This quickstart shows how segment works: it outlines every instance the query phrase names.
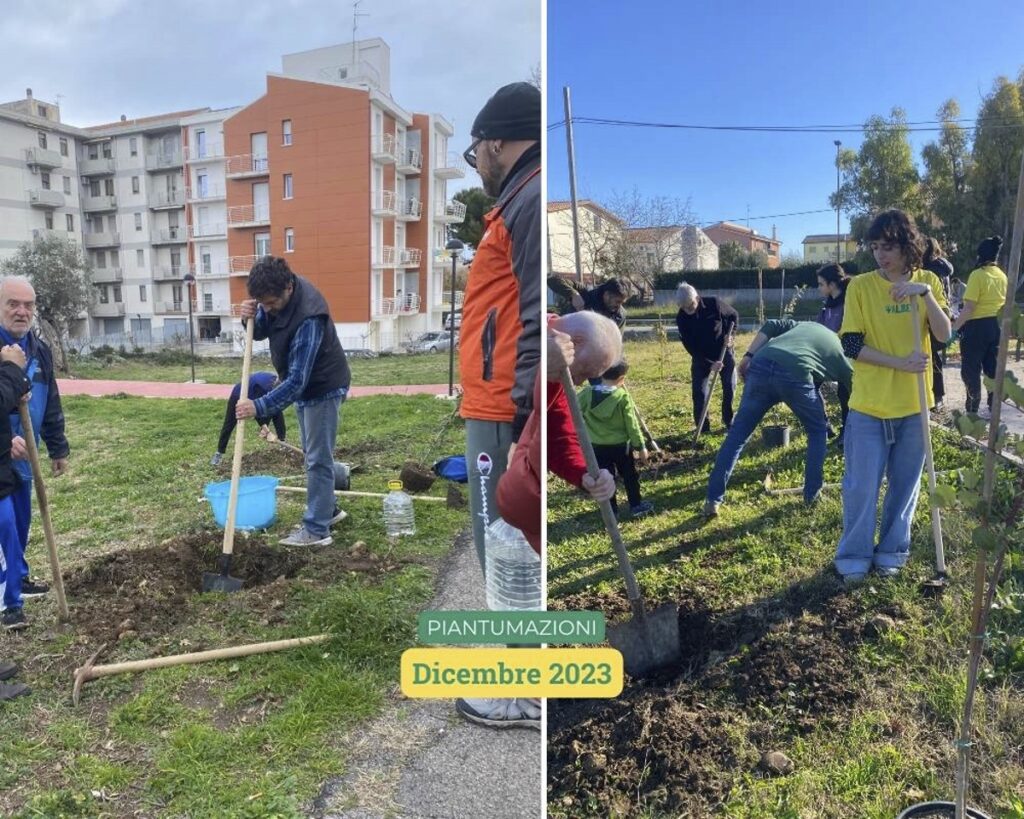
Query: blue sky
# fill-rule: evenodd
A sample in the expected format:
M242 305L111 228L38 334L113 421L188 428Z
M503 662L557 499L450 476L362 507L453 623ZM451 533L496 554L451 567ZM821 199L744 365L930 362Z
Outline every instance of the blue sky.
M861 125L868 117L901 105L911 120L934 120L937 109L949 97L957 98L964 116L975 117L980 102L999 74L1015 78L1024 66L1024 4L1017 0L975 0L971 4L949 0L864 0L854 3L802 0L769 3L739 0L726 4L637 0L630 4L573 0L548 0L548 123L563 120L562 86L571 86L574 116L710 125ZM781 134L658 130L576 124L575 133L578 196L602 201L636 186L643 195L689 198L699 223L758 216L828 208L827 196L835 187L835 139L856 150L861 134ZM835 233L835 211L797 217L750 220L751 227L769 236L775 223L784 253L802 253L801 241L807 233ZM549 131L548 199L567 199L569 192L564 127ZM911 134L919 165L921 148L934 134Z

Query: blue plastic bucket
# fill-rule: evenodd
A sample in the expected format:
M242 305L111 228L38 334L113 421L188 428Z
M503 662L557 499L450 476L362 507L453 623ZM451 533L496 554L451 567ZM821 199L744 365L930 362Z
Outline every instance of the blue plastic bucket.
M261 529L269 527L276 520L276 489L280 480L272 476L252 476L240 478L239 483L235 523L236 529ZM231 480L207 484L204 490L204 495L211 505L216 522L222 527L226 526Z

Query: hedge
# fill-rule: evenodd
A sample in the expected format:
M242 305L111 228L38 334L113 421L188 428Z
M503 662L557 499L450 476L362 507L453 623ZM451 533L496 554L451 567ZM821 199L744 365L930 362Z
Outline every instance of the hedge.
M758 285L758 268L746 269L698 270L672 272L657 275L654 279L654 290L674 290L680 282L685 281L699 290L757 289ZM783 271L785 274L785 284L787 288L803 285L813 287L817 285L816 271L822 266L816 263L811 263L788 269L776 268L761 268L762 286L767 289L777 289L783 286ZM855 275L860 271L854 262L843 262L842 266L849 275Z

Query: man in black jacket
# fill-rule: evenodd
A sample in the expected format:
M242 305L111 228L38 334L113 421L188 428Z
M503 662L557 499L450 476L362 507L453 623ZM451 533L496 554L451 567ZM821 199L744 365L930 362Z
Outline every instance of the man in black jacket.
M569 302L572 311L589 310L612 319L620 329L625 325L625 314L622 306L627 295L620 282L614 278L609 279L592 289L587 289L574 282L568 281L558 276L550 276L547 284L554 293Z
M734 308L715 297L701 297L694 287L684 282L677 287L676 297L679 308L676 320L681 342L691 357L691 369L694 424L699 423L706 402L712 373L719 372L722 385L722 420L727 430L731 426L733 417L733 402L736 379L735 374L735 363L732 350L732 334L738 323L738 314ZM701 432L710 432L710 418L707 417Z
M240 313L244 322L255 320L254 339L269 339L272 362L281 382L265 396L252 400L238 400L235 416L240 420L253 417L273 417L295 402L307 475L307 507L302 524L280 541L284 546L328 545L333 542L328 528L344 516L335 506L333 458L340 408L347 395L350 384L350 370L325 298L310 282L293 273L283 258L265 256L256 262L250 272L247 284L250 299L242 302Z

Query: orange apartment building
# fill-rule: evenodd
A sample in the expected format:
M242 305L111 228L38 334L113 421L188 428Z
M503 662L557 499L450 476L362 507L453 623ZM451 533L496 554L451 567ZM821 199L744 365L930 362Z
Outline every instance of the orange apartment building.
M736 243L749 252L762 251L768 256L768 268L778 268L781 262L780 249L781 243L775 237L774 227L772 237L763 236L753 229L730 222L719 222L713 225L703 228L704 233L720 248L724 244L730 242Z

